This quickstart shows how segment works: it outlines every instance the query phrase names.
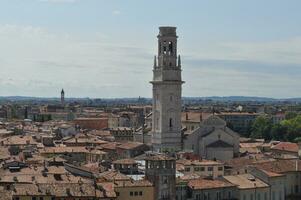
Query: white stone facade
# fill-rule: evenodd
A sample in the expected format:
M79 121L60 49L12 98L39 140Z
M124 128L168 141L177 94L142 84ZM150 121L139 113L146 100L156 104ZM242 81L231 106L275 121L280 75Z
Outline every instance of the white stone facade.
M186 134L183 140L183 148L188 151L192 151L196 154L201 156L202 158L211 159L224 160L228 160L238 155L239 151L239 135L231 130L226 126L226 122L217 116L213 115L208 118L201 123L199 128L198 128L193 131Z
M181 76L181 66L180 57L177 59L177 42L176 27L159 27L160 31L158 37L158 60L155 56L154 64L152 86L153 84L153 100L152 129L152 140L153 150L161 152L168 151L174 152L175 151L181 150L181 107L182 103L181 100L182 86L183 82Z

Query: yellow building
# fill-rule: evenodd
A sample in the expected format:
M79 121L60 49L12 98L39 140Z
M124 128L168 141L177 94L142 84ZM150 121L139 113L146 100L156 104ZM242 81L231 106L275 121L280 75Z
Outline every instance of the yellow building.
M117 198L117 200L154 200L154 188L152 184L149 181L145 180L140 180L138 181L131 181L115 182L115 190Z
M206 160L202 159L204 160L193 160L195 161L189 160L178 160L177 163L177 170L183 172L181 173L188 174L195 173L201 176L210 177L216 178L224 175L224 165L222 162L210 160Z

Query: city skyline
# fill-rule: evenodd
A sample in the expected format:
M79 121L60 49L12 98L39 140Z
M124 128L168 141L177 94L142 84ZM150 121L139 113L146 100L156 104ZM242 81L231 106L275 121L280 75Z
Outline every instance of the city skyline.
M301 29L298 25L298 8L301 3L297 1L282 2L278 1L253 1L248 3L237 1L193 1L188 4L177 1L160 2L161 6L155 1L129 1L125 3L121 1L73 0L13 0L0 3L0 76L0 96L24 96L55 97L63 87L66 91L66 97L116 98L123 97L151 97L151 84L153 57L156 53L156 40L153 36L157 33L159 26L165 25L176 26L180 36L179 49L182 58L183 78L187 82L183 87L183 96L256 96L282 98L289 97L301 97L298 93L301 77Z

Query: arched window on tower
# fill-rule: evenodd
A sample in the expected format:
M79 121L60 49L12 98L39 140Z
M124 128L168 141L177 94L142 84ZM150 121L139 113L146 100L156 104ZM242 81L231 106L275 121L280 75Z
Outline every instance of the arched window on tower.
M169 127L171 130L173 126L173 122L171 117L169 120Z
M167 52L166 41L164 41L163 44L163 54L166 54Z
M173 51L173 44L174 43L170 42L169 41L168 48L169 55L172 55Z

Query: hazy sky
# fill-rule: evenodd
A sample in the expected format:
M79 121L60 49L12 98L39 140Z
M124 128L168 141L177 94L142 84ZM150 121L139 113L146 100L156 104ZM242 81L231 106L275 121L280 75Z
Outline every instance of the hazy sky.
M158 26L165 25L177 26L179 38L178 51L182 57L183 78L186 82L183 88L183 96L226 96L233 95L279 97L301 97L301 24L300 0L193 0L65 0L0 0L0 95L43 96L47 97L58 96L61 88L65 89L66 97L126 97L151 96L151 85L153 58L157 51L157 42Z

